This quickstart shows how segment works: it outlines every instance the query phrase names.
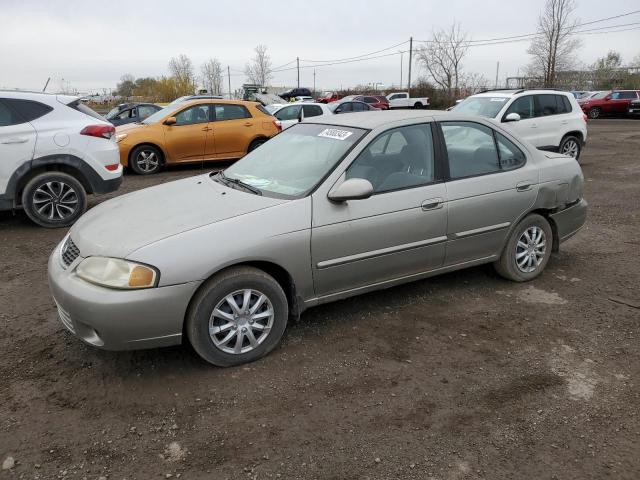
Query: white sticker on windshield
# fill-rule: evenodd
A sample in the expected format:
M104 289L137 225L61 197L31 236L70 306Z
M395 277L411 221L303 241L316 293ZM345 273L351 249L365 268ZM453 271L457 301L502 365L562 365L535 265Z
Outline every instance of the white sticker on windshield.
M502 103L506 101L506 98L491 98L490 101L495 102L500 102Z
M337 129L329 128L324 130L317 135L319 137L323 137L330 138L338 140L344 140L353 134L353 132Z

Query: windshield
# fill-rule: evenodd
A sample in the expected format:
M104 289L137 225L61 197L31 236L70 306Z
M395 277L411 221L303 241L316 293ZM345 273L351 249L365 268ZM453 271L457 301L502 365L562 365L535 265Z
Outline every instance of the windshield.
M284 198L301 197L309 193L364 135L366 130L350 127L338 127L316 124L297 124L281 133L248 154L225 171L225 177L238 180L258 189L264 194Z
M452 108L455 111L459 113L464 113L491 118L495 118L498 113L509 99L509 97L500 97L479 96L475 97L469 97Z
M105 117L108 120L110 120L116 117L120 112L121 111L119 107L115 107L109 111Z
M146 118L141 123L147 124L151 124L155 123L159 121L166 116L178 110L178 104L170 104Z
M168 104L168 106L175 105L179 103L181 103L191 97L189 96L183 96L176 98L176 99Z

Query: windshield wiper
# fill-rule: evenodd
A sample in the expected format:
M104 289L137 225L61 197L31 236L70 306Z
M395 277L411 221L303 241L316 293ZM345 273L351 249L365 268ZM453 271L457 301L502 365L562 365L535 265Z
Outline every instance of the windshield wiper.
M223 172L220 172L220 177L223 181L237 185L257 195L262 195L262 191L259 189L238 179L234 178L227 177Z

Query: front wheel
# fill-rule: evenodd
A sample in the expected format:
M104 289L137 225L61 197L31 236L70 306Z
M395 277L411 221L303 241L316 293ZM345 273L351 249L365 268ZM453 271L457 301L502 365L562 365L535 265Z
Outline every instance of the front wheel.
M135 148L131 153L129 161L129 165L136 174L143 175L148 175L157 173L160 169L162 158L162 154L158 148L150 145L142 145Z
M259 359L269 353L279 342L285 330L288 317L288 304L286 296L279 284L270 276L261 270L251 267L241 267L228 270L212 278L203 285L192 301L186 321L186 332L192 346L203 359L216 366L225 367L239 365Z
M528 281L537 277L544 269L550 257L553 243L553 234L548 221L539 214L530 214L521 221L511 233L500 259L493 264L497 272L506 279L518 282Z
M75 177L63 172L52 171L39 174L29 181L22 192L22 205L27 216L38 225L48 228L68 227L74 223L77 219L87 209L87 202L86 193L81 183Z
M601 115L601 109L598 107L594 107L588 110L588 117L591 119L596 119L600 117Z
M577 160L579 158L581 151L581 141L577 137L573 136L567 136L562 139L559 148L559 152L565 155L569 155Z

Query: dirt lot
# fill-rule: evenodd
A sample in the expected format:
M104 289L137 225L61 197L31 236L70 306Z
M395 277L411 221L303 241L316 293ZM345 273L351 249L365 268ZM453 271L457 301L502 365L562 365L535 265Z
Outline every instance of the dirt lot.
M544 274L532 283L516 284L499 279L490 266L467 270L310 310L289 329L281 346L267 358L243 368L219 369L207 366L187 347L126 353L103 352L83 345L62 329L46 284L46 258L65 232L40 229L30 224L22 213L0 215L0 460L15 467L0 471L0 478L135 479L266 479L640 479L640 155L640 121L607 119L590 122L590 138L582 160L590 211L587 227L553 256ZM123 192L198 173L195 168L168 171L152 178L126 176Z

